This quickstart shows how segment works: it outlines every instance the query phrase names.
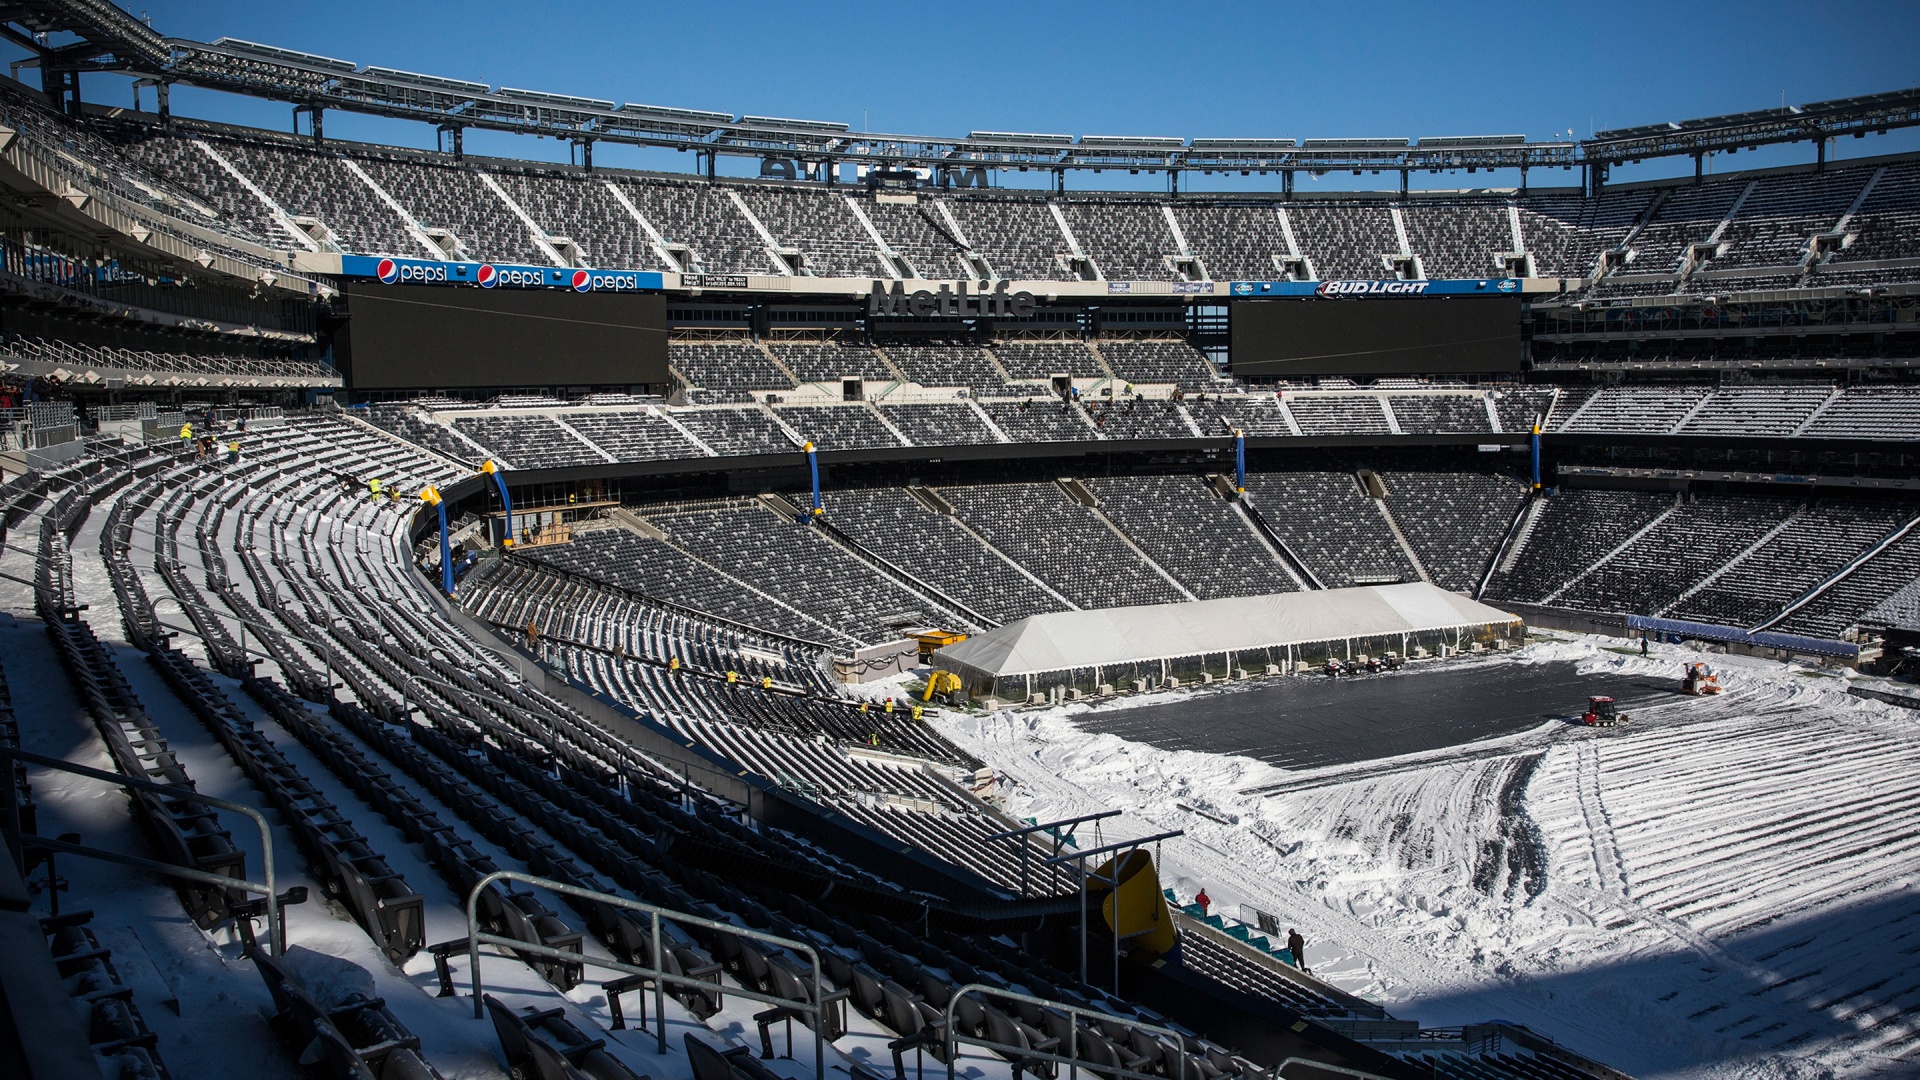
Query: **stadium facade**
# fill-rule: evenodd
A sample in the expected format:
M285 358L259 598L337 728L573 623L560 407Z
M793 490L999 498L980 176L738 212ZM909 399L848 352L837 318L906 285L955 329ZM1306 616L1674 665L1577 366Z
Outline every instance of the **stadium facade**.
M199 930L246 942L295 1046L234 1030L236 1046L349 1075L429 1075L438 1043L408 1033L471 950L426 940L468 898L508 954L484 958L501 1048L517 1070L549 1051L598 1077L632 1075L612 1018L530 1007L604 973L655 977L657 1014L699 1031L726 1003L752 1002L769 1057L774 1025L798 1018L856 1070L973 1050L1029 1072L1048 1059L1138 1080L1295 1075L1553 1077L1618 1075L1535 1031L1503 1021L1428 1029L1304 972L1253 927L1159 902L1157 881L1110 882L994 802L994 772L909 710L851 694L842 680L929 629L969 636L938 654L966 683L960 695L1129 694L1367 654L1411 658L1515 640L1518 611L1856 663L1898 664L1920 574L1920 155L1828 161L1830 140L1920 124L1919 90L1533 142L1519 137L1205 140L972 132L967 137L877 136L830 122L624 104L397 71L248 42L171 39L108 3L61 1L0 11L41 86L0 79L0 369L10 389L1 490L12 613L47 630L16 679L59 670L100 756L142 793L127 810ZM57 1005L8 1075L164 1075L166 1056L195 1052L106 958L129 941L13 884L6 928L26 942L4 999ZM204 811L187 774L232 762L288 827L310 883L355 925L253 884L244 813ZM44 761L8 771L11 870L70 868L88 844ZM306 934L358 959L380 991L330 1011L307 1001L278 941ZM292 102L308 129L291 136L173 114L174 84ZM422 122L442 133L437 152L327 139L323 117L339 109ZM467 128L561 137L578 148L573 165L466 156ZM0 745L80 745L44 692L0 712ZM594 165L597 142L687 150L694 174L643 173ZM1112 885L1180 944L1152 955L1087 900ZM1708 175L1709 156L1772 143L1811 143L1806 165ZM649 1069L767 1079L694 1036ZM103 108L81 95L83 73L131 74L154 108ZM1398 178L1386 193L1305 193L1293 177L1336 170ZM1691 178L1617 184L1612 167L1662 155L1693 158ZM1069 191L1083 169L1141 171L1165 191ZM1280 175L1279 192L1180 190L1192 173ZM1501 169L1514 188L1423 192L1414 177ZM1751 1045L1784 1055L1800 1044L1760 1019ZM1019 169L1050 174L1050 191L994 188ZM1861 977L1862 1009L1906 1007ZM755 179L717 175L730 157L759 162ZM161 680L130 679L120 665L139 654ZM186 964L169 937L155 964Z

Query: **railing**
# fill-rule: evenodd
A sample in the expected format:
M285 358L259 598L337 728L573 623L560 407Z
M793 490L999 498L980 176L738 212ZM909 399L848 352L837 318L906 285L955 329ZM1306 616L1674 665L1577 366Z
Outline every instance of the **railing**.
M569 963L602 967L648 978L654 985L657 1053L666 1054L665 984L710 989L715 985L705 979L668 972L659 966L662 953L661 920L664 916L679 924L697 926L782 947L807 956L812 966L811 1001L798 1001L744 988L727 988L727 995L807 1013L812 1017L816 1080L825 1080L824 1031L828 1003L818 951L807 944L740 926L704 918L515 871L496 871L477 882L466 899L468 951L475 1018L485 1016L479 946L484 943L502 946L519 955L534 955ZM480 931L478 920L478 898L494 881L513 881L651 916L651 966L595 957Z
M1132 1018L972 982L958 988L949 999L944 1016L948 1080L956 1080L958 1049L961 1044L982 1047L1005 1059L1019 1061L1044 1061L1067 1065L1073 1077L1083 1067L1103 1078L1127 1077L1136 1080L1189 1080L1188 1036L1176 1030ZM960 999L970 994L1021 1002L1069 1014L1071 1020L1065 1054L1005 1043L958 1032L955 1025L956 1009ZM1139 1072L1118 1066L1092 1063L1078 1056L1079 1019L1083 1017L1111 1022L1120 1026L1161 1036L1166 1040L1165 1049L1174 1059L1165 1075ZM1388 1080L1376 1073L1292 1055L1275 1066L1270 1075L1278 1080L1283 1080L1290 1065L1329 1072L1364 1080Z
M944 1018L948 1080L956 1080L958 1044L972 1045L992 1050L1002 1058L1040 1060L1067 1065L1074 1076L1085 1065L1103 1077L1129 1077L1138 1080L1169 1080L1156 1074L1137 1072L1119 1066L1093 1065L1078 1056L1079 1017L1108 1021L1133 1029L1150 1032L1170 1040L1169 1048L1178 1060L1170 1080L1188 1080L1185 1036L1173 1029L1106 1012L1033 996L979 983L970 983L957 988L948 1000ZM995 1041L957 1032L955 1024L955 1011L961 999L971 993L1005 1000L1022 1001L1039 1007L1069 1013L1071 1020L1065 1055Z
M145 869L164 875L223 888L234 888L265 895L269 955L279 956L285 945L285 931L280 898L275 886L276 876L272 840L266 819L256 808L203 794L183 785L159 783L96 769L0 745L0 775L12 776L15 761L106 782L121 787L152 792L168 798L199 802L244 815L254 822L260 834L265 868L265 882L255 882L29 834L22 831L19 802L9 797L5 815L5 835L17 869L26 875L25 851L28 847L55 852L73 854Z

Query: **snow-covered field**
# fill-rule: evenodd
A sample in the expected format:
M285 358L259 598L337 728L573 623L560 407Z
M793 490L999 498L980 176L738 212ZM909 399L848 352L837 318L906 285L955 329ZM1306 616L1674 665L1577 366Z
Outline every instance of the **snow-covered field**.
M1846 695L1846 681L1784 664L1656 646L1650 659L1607 651L1610 639L1568 637L1539 642L1493 665L1575 659L1584 673L1602 668L1678 681L1683 659L1709 659L1728 686L1721 698L1675 698L1610 731L1551 721L1516 735L1428 753L1306 771L1285 771L1248 758L1166 750L1082 730L1075 720L1097 705L940 718L941 731L1000 772L1013 812L1046 820L1109 807L1127 811L1106 824L1106 840L1184 827L1186 836L1164 844L1166 882L1186 899L1204 887L1217 910L1235 916L1243 903L1274 914L1306 935L1308 964L1323 978L1433 1027L1500 1018L1523 1024L1591 1057L1641 1077L1788 1077L1920 1075L1920 714ZM1419 704L1418 675L1407 678L1408 705Z

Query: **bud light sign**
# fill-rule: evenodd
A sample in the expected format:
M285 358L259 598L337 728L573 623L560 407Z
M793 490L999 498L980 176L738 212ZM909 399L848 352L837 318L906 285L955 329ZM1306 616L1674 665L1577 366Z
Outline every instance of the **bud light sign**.
M1235 297L1301 297L1346 298L1497 295L1513 295L1522 291L1522 281L1512 278L1486 279L1351 280L1254 282L1238 281L1230 283L1228 292Z
M450 262L350 255L341 257L341 274L345 277L371 278L385 284L462 284L490 288L543 288L570 289L577 292L635 292L663 289L661 273L644 271L583 269Z

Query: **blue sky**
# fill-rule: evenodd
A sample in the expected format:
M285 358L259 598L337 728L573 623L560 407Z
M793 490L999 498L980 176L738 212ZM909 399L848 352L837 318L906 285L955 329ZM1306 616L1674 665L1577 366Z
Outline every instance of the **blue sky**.
M1093 134L1212 136L1419 136L1520 133L1536 138L1875 92L1920 84L1920 2L1495 4L1321 3L644 4L331 0L324 4L227 0L148 0L140 7L164 34L208 40L227 35L354 61L511 86L654 104L838 121L881 133L960 134L976 129ZM290 107L179 88L176 112L287 130ZM432 147L434 134L423 126L334 113L327 117L327 135ZM467 152L565 161L569 148L551 141L469 132ZM693 166L687 155L602 146L595 153L599 164L680 170ZM1835 144L1840 157L1920 149L1920 135L1896 134ZM88 99L121 106L133 100L125 79L88 76ZM1811 160L1810 146L1740 154L1738 168ZM1671 174L1691 163L1642 166L1637 175ZM1099 186L1153 185L1123 174L1099 180ZM1390 176L1340 182L1385 187ZM1455 187L1487 179L1430 180Z

